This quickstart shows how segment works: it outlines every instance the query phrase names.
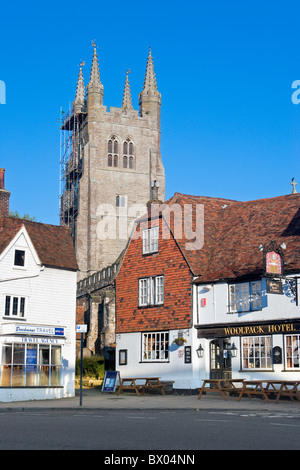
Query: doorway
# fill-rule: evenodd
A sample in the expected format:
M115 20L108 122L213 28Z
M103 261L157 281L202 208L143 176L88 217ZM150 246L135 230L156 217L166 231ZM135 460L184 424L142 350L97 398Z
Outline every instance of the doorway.
M210 346L210 379L232 379L231 356L230 350L231 348L231 342L227 339L222 338L211 341Z

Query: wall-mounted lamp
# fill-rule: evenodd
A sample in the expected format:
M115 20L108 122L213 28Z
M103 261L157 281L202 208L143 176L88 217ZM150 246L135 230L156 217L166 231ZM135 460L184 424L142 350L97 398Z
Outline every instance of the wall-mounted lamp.
M201 344L200 344L197 350L196 351L198 358L203 358L204 354L204 350Z
M233 343L230 350L232 358L233 357L237 357L237 353L238 351L234 343Z

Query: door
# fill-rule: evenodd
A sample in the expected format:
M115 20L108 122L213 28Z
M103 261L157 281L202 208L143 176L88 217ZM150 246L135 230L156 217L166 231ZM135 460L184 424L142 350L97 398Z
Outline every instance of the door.
M210 379L232 379L231 360L231 355L230 351L231 347L231 343L227 339L222 338L211 341L210 346Z

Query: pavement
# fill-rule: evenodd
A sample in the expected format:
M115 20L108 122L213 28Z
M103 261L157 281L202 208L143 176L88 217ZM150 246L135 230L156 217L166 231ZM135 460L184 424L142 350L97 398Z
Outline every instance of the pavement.
M115 393L103 392L98 389L93 388L89 389L83 389L82 398L82 402L80 405L80 393L77 389L74 397L53 400L55 399L9 402L0 402L0 413L8 411L50 410L76 410L80 409L93 410L149 410L153 409L158 410L219 410L237 412L273 412L296 414L300 415L300 401L293 402L288 399L282 399L277 403L271 399L269 404L263 399L255 397L244 397L239 402L236 397L228 396L226 400L215 393L208 393L199 400L197 395L171 394L162 395L157 393L145 394L142 396L138 396L134 393L123 393L119 395Z

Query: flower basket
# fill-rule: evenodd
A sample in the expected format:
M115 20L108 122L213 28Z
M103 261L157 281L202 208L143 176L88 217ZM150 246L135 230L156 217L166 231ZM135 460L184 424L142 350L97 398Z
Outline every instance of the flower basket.
M181 346L188 341L185 340L187 339L181 338L177 338L172 342L175 343L177 344L175 345Z

